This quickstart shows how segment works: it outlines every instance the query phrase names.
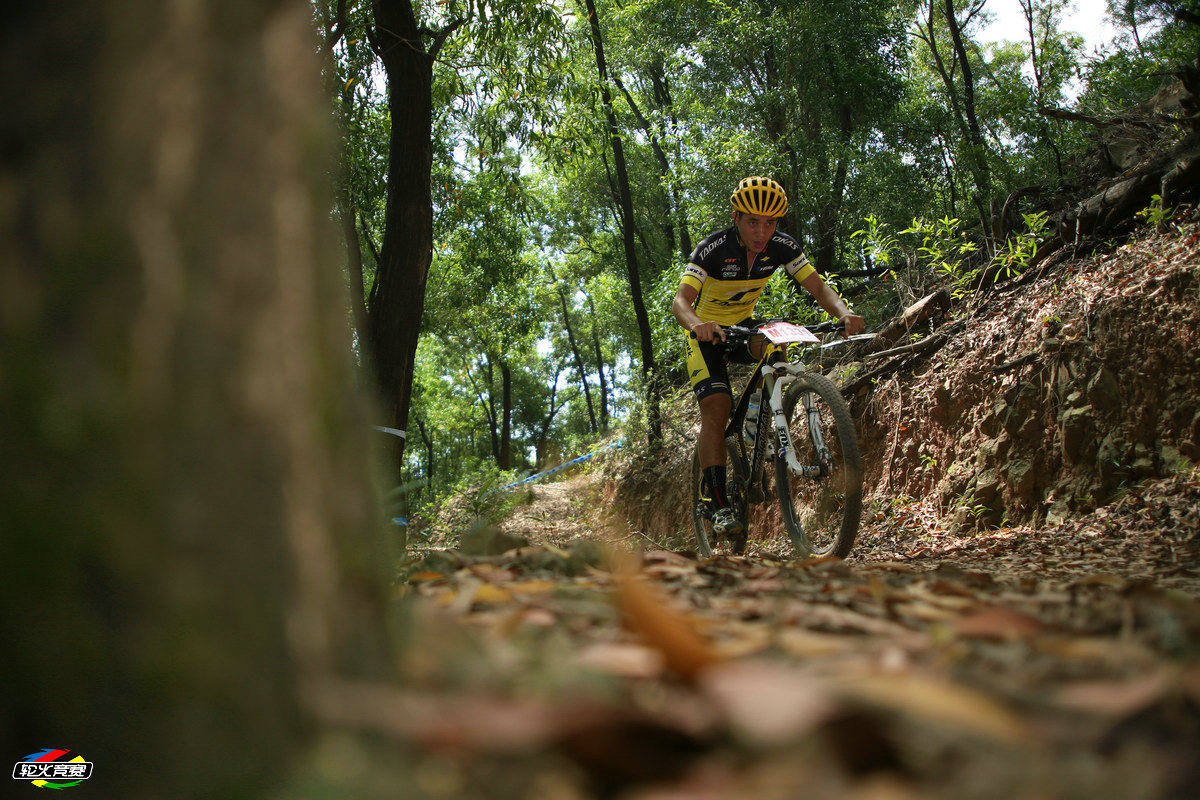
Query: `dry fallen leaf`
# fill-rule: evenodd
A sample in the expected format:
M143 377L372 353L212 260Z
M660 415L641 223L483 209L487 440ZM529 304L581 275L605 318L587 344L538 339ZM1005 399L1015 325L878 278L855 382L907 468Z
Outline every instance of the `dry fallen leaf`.
M602 642L589 645L579 652L576 657L581 666L595 669L613 675L630 678L656 678L662 675L665 665L663 656L659 651L647 646L631 643Z
M796 628L785 628L777 633L776 640L782 651L801 659L822 657L861 649L862 643L859 639L850 636L820 633Z
M1037 619L1010 609L998 606L991 606L960 618L953 623L953 628L959 636L1011 641L1036 636L1045 630L1046 626Z
M694 680L704 671L719 662L721 658L709 642L698 634L693 623L682 614L671 609L666 599L639 577L624 575L619 582L616 595L617 603L627 625L650 645L661 653L668 668L674 673L687 680Z
M845 696L910 715L995 739L1015 743L1023 740L1027 732L1019 717L1002 704L987 695L943 679L915 676L881 676L860 677L838 683L838 687Z
M776 744L805 734L829 718L838 709L831 688L821 681L802 675L795 670L760 661L742 660L725 663L709 670L700 678L700 689L721 711L735 732L748 741L759 744Z

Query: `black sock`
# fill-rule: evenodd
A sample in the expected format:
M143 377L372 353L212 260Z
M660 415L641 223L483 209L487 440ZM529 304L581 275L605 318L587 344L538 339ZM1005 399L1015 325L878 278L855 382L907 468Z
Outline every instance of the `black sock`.
M705 467L703 471L705 480L711 494L714 507L719 508L727 506L728 502L726 490L726 467L722 465Z

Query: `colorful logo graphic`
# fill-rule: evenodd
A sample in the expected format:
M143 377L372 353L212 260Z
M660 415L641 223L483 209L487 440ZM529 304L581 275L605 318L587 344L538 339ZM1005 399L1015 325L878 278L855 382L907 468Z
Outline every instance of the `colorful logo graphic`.
M16 780L27 780L41 788L63 789L74 786L91 777L94 763L85 760L71 751L62 749L45 749L26 756L14 765L12 777Z

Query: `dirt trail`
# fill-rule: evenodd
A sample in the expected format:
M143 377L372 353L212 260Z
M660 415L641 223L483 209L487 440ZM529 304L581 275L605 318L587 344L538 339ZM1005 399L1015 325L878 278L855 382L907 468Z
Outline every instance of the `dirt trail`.
M402 667L423 711L406 720L421 759L438 776L453 768L454 786L430 796L629 799L892 798L1200 798L1200 431L1196 359L1200 313L1200 219L1195 211L1173 229L1033 278L1026 290L999 294L969 316L972 323L937 353L894 363L875 392L865 382L852 403L867 463L868 502L858 542L847 561L795 560L770 507L752 514L748 555L697 560L690 541L687 481L695 403L674 404L667 444L653 453L615 452L558 482L533 484L497 526L472 525L413 553L400 590L411 598L418 642Z
M849 561L789 561L762 541L746 556L697 561L690 552L661 549L604 514L604 498L615 494L596 471L533 487L533 503L516 509L501 527L531 544L496 556L435 555L412 571L408 590L419 597L420 620L443 633L441 649L409 664L418 683L426 670L438 671L444 707L413 724L438 754L453 752L460 797L491 797L488 780L503 770L512 797L748 798L835 797L1035 797L1144 798L1200 796L1200 574L1200 473L1146 483L1111 506L1053 529L1015 528L961 537L939 530L933 512L914 505L869 520ZM451 641L444 640L448 616L464 625ZM459 664L453 681L443 674L450 663Z

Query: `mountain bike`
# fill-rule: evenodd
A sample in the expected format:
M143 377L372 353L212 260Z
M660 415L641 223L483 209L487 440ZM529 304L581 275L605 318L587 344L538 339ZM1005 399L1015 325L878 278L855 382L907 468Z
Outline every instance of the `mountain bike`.
M729 543L734 554L743 553L747 542L749 506L768 502L773 491L777 497L784 525L798 556L847 556L858 532L862 503L862 467L857 438L849 408L833 382L820 373L809 371L799 358L790 361L786 354L792 344L800 356L821 343L815 334L843 328L831 322L803 327L776 320L754 329L736 326L724 327L726 353L758 336L770 343L734 405L725 433L728 469L727 496L744 529ZM697 446L693 459L694 524L698 553L707 559L713 555L714 538ZM773 471L773 488L768 473Z

